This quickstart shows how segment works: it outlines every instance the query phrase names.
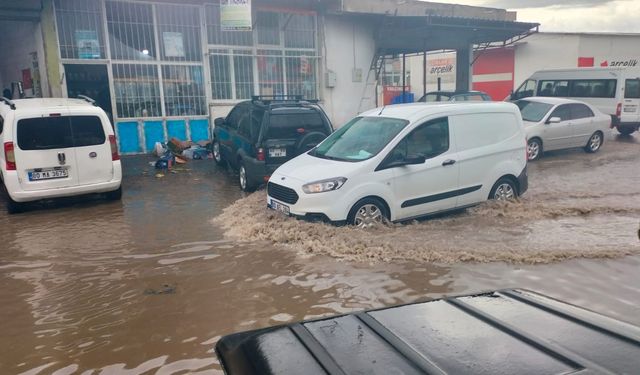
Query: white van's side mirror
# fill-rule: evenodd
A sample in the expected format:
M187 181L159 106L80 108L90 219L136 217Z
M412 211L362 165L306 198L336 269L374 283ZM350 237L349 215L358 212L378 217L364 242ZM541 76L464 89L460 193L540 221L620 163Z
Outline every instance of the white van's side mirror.
M553 123L557 123L561 122L561 118L559 117L552 117L548 119L546 123L549 124Z

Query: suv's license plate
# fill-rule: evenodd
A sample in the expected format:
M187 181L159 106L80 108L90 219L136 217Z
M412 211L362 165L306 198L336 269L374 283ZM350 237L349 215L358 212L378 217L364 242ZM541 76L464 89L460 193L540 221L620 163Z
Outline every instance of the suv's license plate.
M290 213L290 211L289 206L282 204L273 200L271 200L271 207L275 210L283 213L289 215Z
M269 149L269 156L272 157L286 157L286 149L284 148L271 148L273 149Z
M52 169L50 170L36 171L28 172L28 176L30 181L42 180L51 179L64 178L68 177L68 169Z

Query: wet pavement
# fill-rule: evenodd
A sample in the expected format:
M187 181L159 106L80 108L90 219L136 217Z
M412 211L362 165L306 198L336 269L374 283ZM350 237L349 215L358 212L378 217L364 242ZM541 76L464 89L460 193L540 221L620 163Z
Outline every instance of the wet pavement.
M444 295L510 287L529 288L640 325L640 243L636 237L640 218L640 136L631 137L612 136L599 153L591 156L580 150L554 152L530 166L530 189L523 202L507 205L485 205L453 215L406 225L374 229L370 232L308 224L275 216L264 209L263 191L247 197L239 191L234 175L216 168L211 161L192 162L158 179L147 157L124 158L125 176L123 202L106 202L94 199L38 205L24 214L10 216L0 213L0 374L215 374L222 373L213 349L220 335L303 319L432 298Z

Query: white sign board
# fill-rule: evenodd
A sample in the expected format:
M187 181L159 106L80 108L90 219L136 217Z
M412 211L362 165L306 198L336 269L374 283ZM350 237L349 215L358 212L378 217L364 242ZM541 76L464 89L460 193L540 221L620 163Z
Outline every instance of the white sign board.
M221 28L224 31L252 31L252 25L251 0L220 0L220 6Z

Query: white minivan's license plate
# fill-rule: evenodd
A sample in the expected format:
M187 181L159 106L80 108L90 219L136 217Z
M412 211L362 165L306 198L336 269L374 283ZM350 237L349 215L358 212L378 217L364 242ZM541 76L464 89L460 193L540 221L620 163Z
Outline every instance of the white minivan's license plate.
M286 157L286 149L284 148L272 148L270 149L269 150L269 156L272 157Z
M272 208L277 211L281 212L288 215L290 214L290 211L289 206L283 204L273 200L271 200L271 208Z
M68 177L68 169L49 169L51 170L34 171L28 172L28 176L30 181L44 180L51 179L64 178Z

